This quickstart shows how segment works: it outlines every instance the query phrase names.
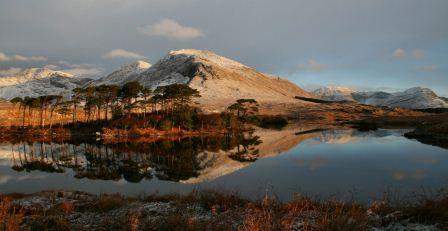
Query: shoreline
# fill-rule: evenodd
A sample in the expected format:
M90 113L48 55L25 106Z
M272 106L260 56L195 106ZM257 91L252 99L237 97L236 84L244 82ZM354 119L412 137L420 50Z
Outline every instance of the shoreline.
M136 197L126 197L118 194L108 195L96 195L75 191L47 191L31 194L12 194L0 196L3 211L7 213L3 221L22 230L50 229L63 230L67 229L86 230L105 230L113 228L115 230L258 230L326 230L332 229L342 230L441 230L448 225L448 196L446 192L436 199L429 199L423 195L417 203L399 203L390 201L386 199L372 202L368 205L332 200L315 200L297 195L293 200L286 202L281 202L272 197L266 195L260 200L252 201L241 198L237 193L221 193L216 191L206 190L204 191L193 191L189 194L181 196L176 194L159 196L151 195Z

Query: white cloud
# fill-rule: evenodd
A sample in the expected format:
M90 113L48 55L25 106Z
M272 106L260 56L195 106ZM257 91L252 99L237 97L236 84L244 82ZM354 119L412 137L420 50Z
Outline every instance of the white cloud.
M437 70L437 66L433 64L432 65L428 65L422 66L417 67L416 70L420 72L432 72L436 70Z
M45 68L53 70L58 70L61 68L59 66L51 64L48 64L43 67L44 68Z
M0 70L0 76L10 76L18 73L23 70L21 68L11 67L11 68L3 70Z
M99 75L103 73L103 70L98 69L94 68L87 68L89 69L83 68L71 68L73 69L68 69L62 70L60 71L65 72L71 74L75 76L88 76Z
M117 49L113 50L104 55L103 54L103 58L108 59L118 58L135 59L145 59L146 57L140 54L122 49Z
M96 68L94 64L83 63L81 64L74 64L67 61L62 60L58 61L58 65L50 64L46 65L45 67L46 67L53 70L57 70L74 75L75 76L91 76L100 75L105 71L102 69Z
M326 65L319 63L315 60L313 59L309 59L307 63L303 64L298 64L297 67L299 70L308 71L319 72L324 70L328 67Z
M204 36L203 31L197 28L192 27L184 26L172 19L164 19L152 25L147 25L143 27L139 27L137 28L139 32L148 36L152 36L163 37L175 40L186 40L198 38Z
M404 59L408 58L419 59L423 59L426 55L426 51L422 49L415 49L411 51L407 51L401 48L395 49L392 53L393 58L398 59Z
M47 61L47 58L42 56L29 56L29 57L18 55L12 55L10 56L4 53L0 52L0 62L9 61Z
M9 60L9 57L5 54L1 52L0 53L0 62L7 61Z
M393 57L397 59L401 59L406 57L406 51L403 49L399 48L395 50L394 49L392 56L393 54Z

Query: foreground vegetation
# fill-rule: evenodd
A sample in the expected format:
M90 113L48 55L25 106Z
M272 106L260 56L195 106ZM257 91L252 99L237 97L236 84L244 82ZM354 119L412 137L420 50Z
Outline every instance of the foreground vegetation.
M160 196L153 195L130 198L118 195L102 195L98 196L77 192L44 192L30 195L14 194L2 196L0 200L0 229L5 230L147 230L374 230L375 228L391 230L442 230L448 226L448 195L444 192L434 199L423 197L413 203L397 203L386 199L374 202L368 205L331 200L319 201L297 195L294 199L288 202L281 202L267 195L256 201L250 201L242 198L235 194L227 194L214 191L195 191L185 196L176 195Z

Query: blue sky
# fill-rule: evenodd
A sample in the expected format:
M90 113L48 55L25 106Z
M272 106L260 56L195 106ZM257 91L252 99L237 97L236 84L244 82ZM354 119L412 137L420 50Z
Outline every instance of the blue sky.
M340 0L336 1L320 0L284 0L280 1L256 0L43 0L0 0L0 76L16 72L24 68L47 66L85 76L95 77L106 74L119 66L142 58L154 63L169 51L184 48L207 49L237 60L262 71L283 76L308 89L324 85L344 85L364 89L398 90L416 86L430 87L440 94L448 97L448 0Z

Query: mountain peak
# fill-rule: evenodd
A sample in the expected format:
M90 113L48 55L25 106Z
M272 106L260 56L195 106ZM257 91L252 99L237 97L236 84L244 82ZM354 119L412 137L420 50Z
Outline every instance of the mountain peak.
M416 86L418 87L413 87L406 90L404 91L407 92L411 92L409 93L414 92L432 92L432 90L428 88L420 87L422 86Z
M60 71L55 71L51 69L44 67L42 68L32 68L26 69L10 77L18 77L23 76L35 79L39 79L44 78L57 76L64 77L73 77L73 75L71 74Z
M201 61L210 63L221 66L221 67L230 68L237 68L239 69L244 68L248 68L248 67L236 61L219 55L211 51L207 50L185 49L180 49L182 50L170 51L168 57L169 58L175 56L184 56L193 57L201 60Z
M138 60L134 62L133 63L121 66L120 68L112 72L112 73L97 80L91 81L93 82L88 83L88 85L104 85L102 84L109 85L121 85L125 83L128 79L130 76L139 74L149 69L152 65L149 63L142 60Z
M151 64L142 60L138 60L133 63L128 66L130 66L135 68L136 69L145 70L151 67Z

